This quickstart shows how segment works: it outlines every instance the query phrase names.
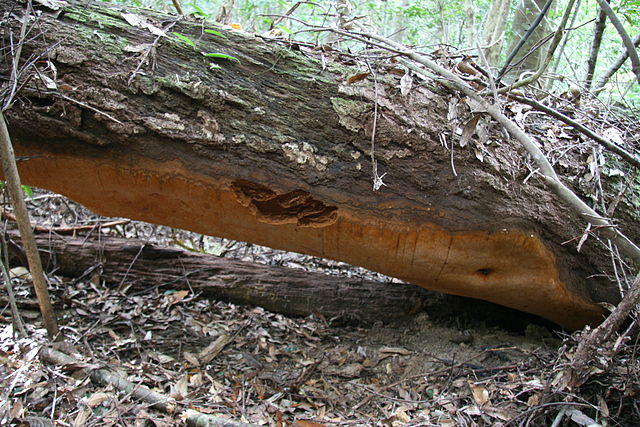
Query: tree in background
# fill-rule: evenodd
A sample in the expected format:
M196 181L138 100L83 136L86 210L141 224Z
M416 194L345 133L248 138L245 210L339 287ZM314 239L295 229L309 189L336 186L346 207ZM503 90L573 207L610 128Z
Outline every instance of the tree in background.
M528 37L517 53L512 62L515 66L514 70L516 75L526 72L533 72L539 68L546 53L547 48L541 44L549 32L550 27L549 20L546 15ZM512 35L507 52L513 52L516 47L525 36L534 21L540 14L548 0L519 0L515 9L511 26L511 31Z
M592 84L597 60L601 45L606 24L606 15L602 7L599 7L599 11L594 25L593 34L589 57L587 61L587 68L584 85L586 90L589 90Z
M488 11L483 25L482 34L482 44L484 48L484 54L489 64L496 67L499 63L504 44L505 32L510 12L511 0L493 0Z

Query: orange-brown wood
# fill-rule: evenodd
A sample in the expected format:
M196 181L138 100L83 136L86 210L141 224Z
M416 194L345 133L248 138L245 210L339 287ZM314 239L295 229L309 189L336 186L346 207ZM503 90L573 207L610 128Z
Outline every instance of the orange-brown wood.
M179 161L161 162L137 159L122 163L100 158L49 154L20 163L20 172L25 183L54 190L82 203L96 212L108 216L122 216L190 230L334 259L365 267L434 290L486 300L542 316L571 329L601 321L603 313L600 307L568 289L559 276L555 258L537 236L514 229L505 229L490 233L481 231L449 232L426 221L421 223L372 217L322 200L305 190L272 188L246 180L219 180L191 172ZM318 221L308 221L310 215L315 217ZM38 151L21 154L39 155Z

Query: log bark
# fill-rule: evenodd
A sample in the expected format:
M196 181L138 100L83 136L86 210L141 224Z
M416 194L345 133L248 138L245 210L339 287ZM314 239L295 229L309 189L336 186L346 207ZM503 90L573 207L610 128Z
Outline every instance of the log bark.
M361 72L312 49L227 30L222 37L202 31L209 25L145 11L146 23L189 37L197 49L176 36L158 37L145 28L132 27L119 6L68 7L56 16L41 15L37 27L43 36L30 38L24 49L33 57L45 58L56 66L55 76L38 61L21 88L21 98L7 114L18 153L31 158L19 165L24 182L60 192L105 215L122 216L349 262L438 291L482 299L543 316L572 329L602 320L603 311L597 302L618 302L617 287L602 278L610 257L592 238L578 252L562 243L582 235L585 219L563 208L538 178L523 180L530 172L519 165L523 154L498 137L496 125L490 130L500 145L481 163L470 149L450 151L440 141L456 139L447 117L451 109L464 107L435 84L415 84L409 96L400 95L398 76L380 71L376 78L348 85L347 78ZM370 145L375 122L375 158L386 185L372 192ZM232 55L238 61L203 56L201 52ZM639 235L636 222L623 226L630 237ZM44 74L56 82L56 89L46 89Z
M128 289L128 293L150 292L153 288L161 291L179 289L189 290L216 299L244 305L259 306L274 312L297 316L317 315L338 321L373 324L377 321L391 321L443 303L439 295L409 284L381 282L343 276L335 276L278 266L266 265L189 252L181 249L160 247L140 240L101 236L97 238L89 236L75 237L39 233L35 237L48 270L64 276L78 278L87 272L96 273L108 285L115 288ZM13 231L11 237L18 238Z

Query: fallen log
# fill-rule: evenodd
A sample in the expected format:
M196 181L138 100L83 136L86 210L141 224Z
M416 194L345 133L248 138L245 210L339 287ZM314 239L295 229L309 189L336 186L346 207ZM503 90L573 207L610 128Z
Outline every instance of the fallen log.
M152 288L192 290L211 298L244 305L260 306L271 311L295 316L320 315L328 319L337 318L341 321L372 323L379 320L388 321L412 314L440 302L438 294L412 285L400 283L386 283L365 279L330 275L279 266L266 265L223 258L178 249L161 247L138 240L102 236L98 238L86 236L78 237L38 233L36 239L48 270L60 275L77 278L92 267L109 286L131 289L131 292L149 292ZM12 237L17 239L16 233L11 233Z
M60 14L40 14L37 28L48 37L32 37L24 46L24 54L46 58L24 76L20 100L6 114L17 153L26 159L19 164L24 182L57 191L104 215L126 217L348 262L434 290L482 299L539 315L572 329L601 321L605 312L598 303L619 301L618 284L608 279L611 256L596 239L581 239L587 224L584 216L565 209L544 182L524 167L523 155L501 136L495 123L483 124L490 141L478 142L482 149L482 161L469 146L454 153L448 147L461 145L448 115L458 114L459 127L471 119L470 106L434 83L417 83L405 97L398 94L399 77L378 72L379 79L349 83L349 77L361 73L314 50L226 30L224 38L201 31L204 24L144 11L146 21L195 41L196 50L175 38L159 36L131 25L120 7L89 6L65 8ZM616 213L624 220L620 226L632 239L640 235L634 212L620 206ZM386 184L372 192L371 140L375 130L375 164ZM202 52L224 52L238 61L204 58ZM7 15L7 28L18 28L21 22L15 13ZM14 1L0 0L5 9L16 8ZM586 154L571 161L586 163Z

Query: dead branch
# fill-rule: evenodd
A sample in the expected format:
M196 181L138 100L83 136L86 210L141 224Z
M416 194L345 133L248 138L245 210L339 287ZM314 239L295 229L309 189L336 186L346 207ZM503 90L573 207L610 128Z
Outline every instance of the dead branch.
M630 288L622 300L601 325L582 338L571 361L570 371L572 376L571 385L575 387L583 384L590 375L589 365L593 358L596 351L603 354L599 349L603 346L613 348L613 343L608 344L611 338L618 330L631 313L640 302L640 274L638 274ZM607 351L607 358L611 359L614 355Z
M627 59L628 57L628 52L626 49L619 54L619 55L609 68L609 69L602 74L594 85L592 92L596 94L602 90L608 81L618 70ZM633 41L633 45L636 46L640 45L640 33L634 37Z
M443 302L428 291L412 285L399 283L392 284L355 277L335 276L274 265L267 265L168 248L162 248L137 240L102 236L98 239L91 236L74 237L43 233L35 236L39 246L48 250L41 254L47 266L56 269L57 274L73 277L82 277L83 273L100 263L102 280L116 286L122 284L130 288L130 292L148 292L155 287L161 288L169 286L173 289L182 289L238 304L260 306L269 310L293 316L304 316L315 314L326 318L370 323L395 319ZM10 239L17 237L15 232L9 232Z
M559 25L554 35L550 46L541 65L533 75L517 81L506 87L504 87L498 90L499 94L509 92L513 89L527 85L535 81L546 71L561 40L564 34L566 25L569 17L573 9L574 0L570 0L568 5L566 7L565 12Z
M593 79L601 43L606 25L606 13L600 6L595 23L593 37L588 61L587 62L587 70L585 78L585 89L589 91L593 82Z
M31 227L35 232L53 233L61 235L70 235L85 231L91 231L95 229L102 229L114 227L114 226L127 224L131 221L127 219L125 220L117 220L86 225L63 227L47 227L39 225L31 225ZM0 213L0 217L4 217L11 221L16 222L17 220L15 215L10 212L4 211Z
M507 72L512 61L525 43L531 36L537 27L545 16L552 3L552 0L548 0L536 17L525 34L520 40L513 50L509 55L505 61L503 68L501 69L496 77L496 83L499 83L502 78Z
M9 272L9 265L8 246L3 236L1 236L2 241L0 244L0 267L2 271L2 275L7 293L7 299L11 309L12 321L14 328L14 335L17 331L21 336L28 336L16 302L15 295Z
M580 132L594 140L598 144L617 154L636 168L640 168L640 158L596 133L580 123L570 118L554 109L547 106L534 99L509 93L508 96L513 99L531 106L538 110L543 112L573 127Z

